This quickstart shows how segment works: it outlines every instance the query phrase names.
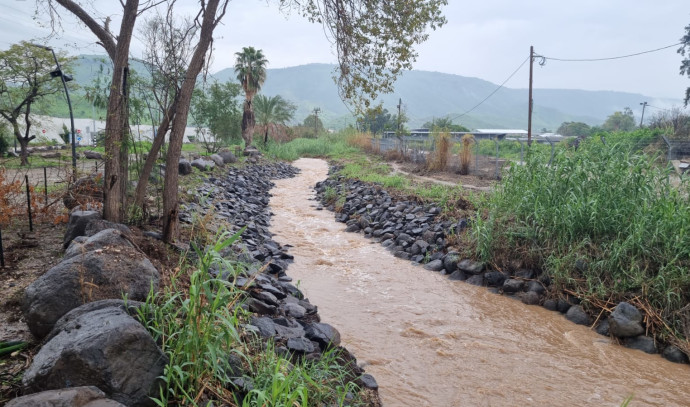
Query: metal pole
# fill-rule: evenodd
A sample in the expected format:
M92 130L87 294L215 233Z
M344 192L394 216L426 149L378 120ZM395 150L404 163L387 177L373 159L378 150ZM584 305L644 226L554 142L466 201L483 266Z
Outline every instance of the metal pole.
M45 191L44 189L45 195L45 202L44 207L46 207L47 209L48 201L47 180L47 170L45 166L44 169L44 183Z
M70 96L66 84L66 79L59 62L54 51L51 47L35 44L30 44L32 45L46 50L50 50L54 58L57 68L55 72L59 73L67 99L70 116L71 129L72 141L72 158L73 176L76 180L76 174L77 170L76 165L76 139L74 121L73 113ZM71 76L70 78L67 80L71 80Z
M28 178L28 175L25 175L26 189L27 201L29 220L30 232L33 232L33 227L32 216L31 205L30 190Z
M646 101L639 104L642 105L642 112L641 116L640 123L639 127L641 128L643 124L643 121L645 109L648 103Z
M4 252L3 248L2 237L2 232L0 227L0 266L4 268L5 266Z
M76 165L76 138L74 120L70 96L68 90L65 79L65 77L55 53L52 48L48 48L52 52L57 68L60 73L60 76L66 96L67 101L70 115L71 131L72 163L73 171L73 175L75 179L77 170Z
M531 147L532 139L532 122L533 100L532 93L533 75L533 71L534 51L533 46L530 46L530 59L529 82L529 86L528 117L528 147Z

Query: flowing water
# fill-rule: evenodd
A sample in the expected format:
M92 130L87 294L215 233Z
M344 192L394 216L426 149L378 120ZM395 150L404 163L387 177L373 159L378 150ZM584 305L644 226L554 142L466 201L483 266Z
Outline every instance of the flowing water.
M690 367L667 362L660 357L618 346L587 328L569 322L560 314L490 293L484 288L448 280L443 276L394 257L387 250L358 234L346 233L344 224L335 222L332 212L315 210L313 185L327 176L327 162L315 159L301 159L294 163L303 172L295 178L277 181L272 193L271 208L274 213L271 230L278 242L295 246L289 252L296 257L288 271L313 304L318 305L322 321L334 325L341 333L343 343L377 380L384 406L618 406L630 395L634 397L629 406L690 406Z

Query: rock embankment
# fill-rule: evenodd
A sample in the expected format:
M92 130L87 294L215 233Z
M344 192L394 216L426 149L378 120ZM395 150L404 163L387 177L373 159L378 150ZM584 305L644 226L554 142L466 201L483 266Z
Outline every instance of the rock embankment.
M487 287L493 292L516 298L529 305L541 305L550 310L562 313L569 320L575 323L589 326L595 321L580 304L579 299L569 295L556 293L552 290L549 276L539 270L518 267L504 270L494 270L485 263L462 257L459 250L454 246L452 237L465 232L472 222L472 217L452 221L439 218L441 211L438 206L421 204L414 200L393 196L380 186L346 178L337 174L337 168L332 167L329 179L316 184L315 189L322 205L335 213L336 220L347 225L346 231L361 233L366 237L379 242L397 257L419 263L424 269L447 275L450 281L464 281L470 284ZM609 316L603 315L596 319L596 331L603 335L615 337L625 346L651 353L660 353L668 360L679 363L688 363L688 356L675 346L670 344L663 346L647 335L641 312L630 303L620 302Z
M87 406L153 406L152 398L160 394L161 378L168 360L154 339L136 317L138 309L151 288L158 290L159 272L132 241L126 226L103 221L95 211L74 211L71 216L65 237L66 252L63 260L26 289L23 306L24 316L33 334L44 341L23 378L24 396L9 402L15 407L41 404ZM296 363L303 359L319 359L323 352L336 350L352 381L369 390L377 401L375 380L358 367L355 358L340 345L340 335L334 327L320 321L317 307L308 301L286 273L291 255L272 239L268 228L271 214L268 208L271 179L295 176L298 170L286 164L268 164L229 169L223 178L209 178L208 182L190 194L200 198L184 207L180 216L182 221L192 222L212 213L213 223L227 224L233 232L245 228L240 242L224 250L222 255L233 262L240 260L241 273L228 273L219 268L214 269L215 276L227 279L243 292L241 306L252 314L242 327L246 337L275 341L275 350ZM254 388L252 373L238 358L227 362L233 366L233 374L227 387L241 398Z

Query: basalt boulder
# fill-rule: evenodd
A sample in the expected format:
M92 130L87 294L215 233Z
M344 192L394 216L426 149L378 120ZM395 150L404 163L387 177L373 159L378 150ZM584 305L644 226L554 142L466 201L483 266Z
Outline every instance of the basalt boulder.
M32 334L40 338L48 334L58 319L71 310L85 303L105 299L120 299L125 295L132 300L145 300L152 286L155 292L158 288L159 274L157 270L144 254L131 247L123 246L109 246L76 255L56 265L28 286L25 292L22 304L22 311Z

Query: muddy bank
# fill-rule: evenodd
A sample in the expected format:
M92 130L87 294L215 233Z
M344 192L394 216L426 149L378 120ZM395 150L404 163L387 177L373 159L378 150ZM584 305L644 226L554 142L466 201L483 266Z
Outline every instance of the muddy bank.
M398 257L375 242L376 238L365 239L362 234L344 232L347 226L333 222L333 213L319 209L312 186L326 177L328 166L323 160L301 159L293 164L303 171L297 178L276 181L271 204L274 215L271 228L278 242L290 242L295 259L290 268L291 276L299 280L299 286L319 307L321 315L338 326L343 342L378 380L383 404L398 406L479 405L507 406L520 405L619 405L630 395L634 396L632 405L685 405L689 394L684 385L690 377L687 367L665 361L658 356L625 348L583 326L570 323L564 316L540 307L528 306L505 296L494 295L485 288L455 281ZM348 187L349 200L363 197ZM414 214L428 218L430 207ZM433 246L444 242L434 240Z

